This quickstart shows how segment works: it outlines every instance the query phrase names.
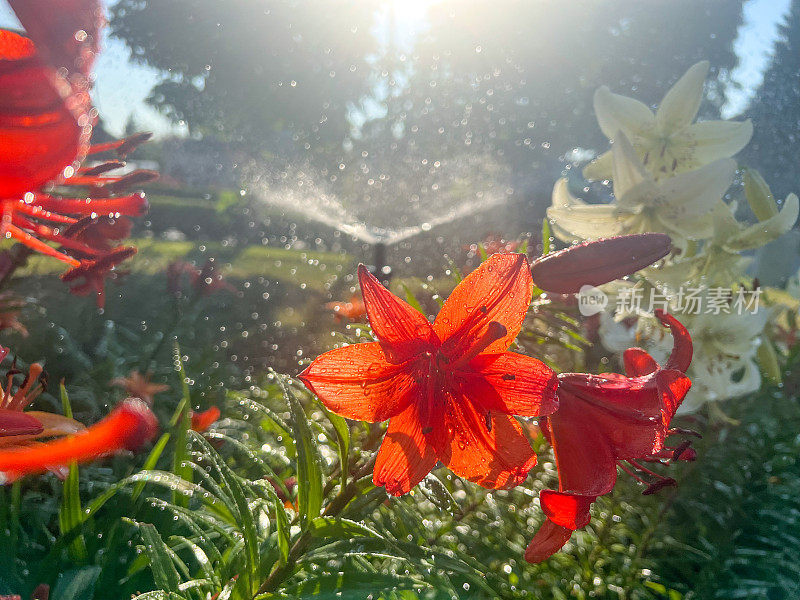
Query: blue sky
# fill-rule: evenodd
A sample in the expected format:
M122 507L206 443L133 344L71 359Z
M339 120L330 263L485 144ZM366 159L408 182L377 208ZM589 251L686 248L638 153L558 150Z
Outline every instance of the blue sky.
M161 78L157 71L131 62L128 50L121 41L105 36L102 52L96 66L96 87L94 95L95 102L111 133L117 135L121 133L130 115L134 114L141 128L152 130L159 134L182 129L173 125L144 103L149 91ZM741 89L728 90L728 102L723 108L723 118L733 118L746 108L748 101L760 83L778 32L777 28L789 10L790 0L750 0L745 5L745 20L734 46L739 58L739 63L732 73L732 79L741 85ZM0 0L0 27L20 27L18 22L4 0ZM415 0L414 4L417 9L423 4L422 0Z

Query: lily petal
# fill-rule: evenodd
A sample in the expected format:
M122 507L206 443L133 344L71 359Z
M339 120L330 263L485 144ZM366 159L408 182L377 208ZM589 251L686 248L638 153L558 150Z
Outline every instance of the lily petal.
M323 354L313 361L298 377L312 392L316 394L328 409L347 418L372 422L384 421L404 411L419 392L413 361L398 364L390 363L381 344L376 342L345 346Z
M682 131L674 135L672 139L673 143L688 146L691 150L688 156L688 161L680 167L684 170L699 167L719 159L733 156L745 147L752 137L753 129L752 123L749 119L744 121L723 121L719 120L705 121L692 124Z
M158 425L156 418L147 406L139 400L127 400L100 422L80 433L31 447L0 450L0 481L8 483L26 475L40 473L76 461L81 462L90 461L120 450L135 450L151 439L157 431Z
M43 437L69 435L77 433L84 430L85 426L81 423L73 419L58 414L39 411L27 411L26 414L38 420L43 425L44 431L37 437Z
M552 520L547 519L536 533L526 549L524 556L526 560L531 563L539 563L545 560L560 550L569 540L574 531L556 524Z
M645 456L662 449L667 427L662 422L662 409L655 382L652 378L621 378L617 376L591 375L580 373L559 374L559 410L547 419L552 431L553 443L559 475L560 490L585 495L598 496L610 492L616 480L616 460Z
M602 86L594 93L594 107L599 126L608 139L613 139L620 130L631 138L654 129L655 120L652 111L643 103L632 98L612 93L607 86Z
M575 530L585 527L590 521L590 515L589 510L596 497L560 492L547 489L541 491L539 496L542 509L549 520L560 526Z
M438 461L436 452L427 435L423 433L423 426L416 406L412 405L390 420L386 435L378 453L373 474L373 483L377 486L384 486L388 494L398 496L407 493L425 477ZM434 430L433 435L440 433Z
M358 275L365 307L373 333L383 345L389 360L393 362L402 362L429 349L439 343L433 329L424 315L393 294L378 281L363 264L358 266Z
M589 204L575 197L569 192L567 179L562 178L557 181L554 187L552 197L552 206L547 209L547 217L552 223L554 234L561 240L565 242L573 242L576 238L580 240L614 236L623 233L624 225L616 206L607 204Z
M466 398L449 396L446 400L444 426L449 434L446 439L438 440L437 452L441 461L456 474L486 488L501 489L513 487L525 480L531 468L536 465L537 459L518 422L511 416L499 413L479 413L475 405Z
M18 410L11 410L4 408L0 408L0 438L8 436L37 435L43 431L44 427L40 421L34 417L28 414Z
M693 345L691 337L686 327L672 315L660 309L655 309L655 315L663 325L669 327L671 335L673 339L673 348L664 368L670 370L677 370L684 374L687 371L691 363L693 355Z
M648 375L658 369L659 365L651 355L641 348L634 347L626 349L623 354L623 359L626 375L629 377L638 377Z
M43 64L29 40L13 32L2 30L0 36L0 134L4 142L0 146L0 198L15 198L34 190L60 175L64 168L72 163L81 150L82 131L77 123L76 118L53 85L54 78L50 69Z
M503 352L509 347L520 331L532 297L533 285L529 266L525 255L514 253L493 254L458 285L443 305L433 324L434 331L442 342L441 351L445 356L456 358L465 356L478 344L482 344L493 328L500 332L500 326L506 330L480 351L486 354Z
M733 252L743 251L760 247L780 237L792 229L798 218L800 211L800 202L795 194L790 194L786 199L779 213L768 219L752 225L726 240L724 247Z
M582 176L586 179L591 181L611 179L613 174L613 155L611 150L603 153L586 165L582 171Z
M648 183L653 184L654 179L645 168L627 136L621 131L615 135L612 149L613 161L613 187L615 196L619 199L623 198L636 188Z
M501 354L479 356L470 362L468 372L460 373L462 380L460 390L484 411L529 417L549 415L557 409L556 389L558 382L555 372L539 360L513 352L506 352Z
M656 121L661 133L669 133L689 125L695 119L702 99L704 83L707 77L710 65L708 61L701 61L690 67L687 71L672 87L665 95L656 113Z

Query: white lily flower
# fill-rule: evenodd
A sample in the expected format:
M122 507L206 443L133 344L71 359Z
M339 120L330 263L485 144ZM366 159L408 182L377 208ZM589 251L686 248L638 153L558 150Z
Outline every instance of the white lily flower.
M673 288L683 282L704 280L707 285L718 285L727 286L747 280L746 271L753 259L739 253L744 251L759 248L779 238L792 229L800 213L800 201L795 194L790 194L786 199L781 209L765 220L751 225L741 223L735 219L736 204L727 205L720 200L712 213L713 235L704 242L702 250L699 254L685 259L678 259L667 265L646 270L646 277Z
M612 93L606 85L598 89L594 97L594 107L600 128L610 140L615 138L620 130L630 139L643 163L657 180L692 170L720 159L731 157L742 149L751 139L753 128L750 120L740 122L717 120L694 123L703 96L703 85L709 70L709 61L702 61L692 66L673 86L666 94L655 113L646 105L635 99ZM612 177L613 152L605 152L582 171L585 178L597 180Z
M662 232L670 234L677 246L689 239L702 239L711 235L713 231L711 212L733 180L737 164L731 159L721 159L698 169L659 181L645 168L625 134L620 132L612 148L615 201L609 204L592 205L572 196L565 180L559 180L554 188L552 205L548 210L548 218L553 221L555 234L562 240L587 239L614 235L650 232Z

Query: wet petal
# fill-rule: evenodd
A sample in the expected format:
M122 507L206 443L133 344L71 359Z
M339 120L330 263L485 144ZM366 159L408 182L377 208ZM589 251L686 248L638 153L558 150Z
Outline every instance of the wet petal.
M390 420L386 435L378 453L373 474L373 483L377 486L384 486L388 494L397 496L407 493L425 477L438 461L437 454L428 438L439 432L423 433L423 426L416 406L412 405Z
M378 281L367 269L364 265L359 265L358 275L365 307L372 330L379 341L383 344L389 358L392 362L401 362L437 346L438 341L429 322L421 313L393 294Z
M26 31L53 66L88 75L99 47L100 39L100 30L105 22L102 6L99 0L60 0L57 11L49 0L10 0L9 2Z
M83 424L73 419L58 414L38 411L27 411L27 414L37 419L43 426L45 430L37 437L45 437L67 435L78 433L86 428Z
M545 514L553 523L572 530L581 529L590 523L590 515L589 510L596 497L559 492L547 489L540 492L540 503Z
M435 320L433 327L442 343L441 351L449 358L456 359L464 355L491 332L492 328L499 329L494 323L505 328L505 334L493 341L481 351L486 354L499 353L507 350L520 331L532 296L532 280L527 259L523 254L506 253L492 255L462 281L447 299Z
M35 435L41 433L44 427L40 421L33 416L18 410L11 410L4 408L0 408L0 437L26 435Z
M158 424L154 415L143 402L136 400L128 400L123 403L103 420L82 432L32 447L4 449L0 451L0 481L7 483L25 475L41 473L57 467L66 465L74 461L85 462L122 450L135 450L151 439L157 432Z
M441 461L456 474L484 487L496 489L509 488L519 484L524 480L537 461L536 457L518 422L513 417L499 413L481 413L468 398L447 394L444 418L444 425L447 436L443 439L439 438L437 450Z
M691 387L691 380L678 370L661 370L656 373L655 377L661 403L662 407L662 421L666 429L669 423ZM661 443L663 446L663 438Z
M308 388L318 396L328 409L347 418L372 422L382 421L401 413L419 393L416 381L418 376L413 361L397 364L389 363L381 343L373 342L347 346L330 351L316 358L298 377Z
M524 556L526 560L531 563L539 563L545 560L560 550L569 540L572 534L572 530L558 525L547 519L537 532L527 547Z
M551 414L558 407L555 393L558 382L555 372L539 360L518 353L506 352L498 355L485 355L477 357L469 365L470 370L457 374L461 379L460 391L467 396L484 411L531 417Z
M0 197L7 198L21 197L25 192L32 191L60 175L65 167L69 166L80 152L84 141L75 117L52 83L54 74L40 61L28 39L8 31L0 31L0 136L4 142L0 146Z
M690 67L687 71L672 87L664 97L656 113L656 122L661 132L667 134L689 125L695 119L702 99L704 82L708 74L709 66L709 61L701 61Z
M559 410L547 418L549 437L554 450L559 478L559 490L584 495L598 496L608 493L615 485L617 473L614 453L604 430L609 426L616 429L617 424L612 415L604 415L600 410L586 411L586 404L561 388L559 394L560 403Z
M197 432L202 433L208 430L214 422L215 422L221 417L221 412L219 408L214 405L205 411L191 414L191 429Z
M594 107L599 126L608 139L613 139L620 130L630 138L653 129L654 123L654 117L652 111L643 103L632 98L612 93L607 86L602 86L594 94Z
M591 205L575 197L569 192L567 179L559 179L553 188L552 206L547 209L547 217L552 222L553 232L561 240L569 243L577 239L590 239L617 235L622 233L624 226L623 221L614 206L606 204Z
M653 357L643 349L634 347L626 349L623 354L623 360L626 373L628 377L637 377L647 375L657 370L660 367Z
M664 367L666 369L674 369L684 373L687 371L691 363L693 354L693 345L691 337L686 327L670 314L660 309L655 310L655 316L660 320L662 324L670 328L670 332L673 338L673 348L669 358Z

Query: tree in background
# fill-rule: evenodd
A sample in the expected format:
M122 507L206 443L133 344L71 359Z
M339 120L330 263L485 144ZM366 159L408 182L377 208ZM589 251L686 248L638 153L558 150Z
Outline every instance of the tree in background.
M798 167L800 161L794 152L787 152L787 148L795 148L800 140L800 55L800 1L793 0L786 19L780 28L780 38L775 47L770 65L765 73L763 82L745 114L754 122L754 137L745 152L746 160L758 168L769 182L775 197L781 198L798 189Z
M592 149L604 150L607 143L596 125L592 101L594 90L606 83L617 93L630 94L655 102L689 65L708 58L721 82L737 60L731 46L742 18L741 2L726 0L659 0L645 3L638 0L577 0L572 2L504 0L489 3L476 0L447 0L430 5L428 27L420 34L413 52L402 63L389 53L384 59L383 76L398 89L385 100L386 118L366 125L363 144L371 154L388 150L399 157L421 153L431 162L464 152L492 155L514 173L513 186L525 214L531 215L530 204L545 205L551 182L571 159L580 160L570 155L579 138ZM724 100L719 83L713 96L719 106ZM712 115L718 108L710 104L703 109Z
M373 49L374 39L369 30L373 14L366 2L326 0L312 2L232 0L172 0L168 2L121 0L112 7L111 32L125 41L136 60L164 71L166 78L153 89L148 102L176 121L185 121L193 133L209 134L222 139L245 142L252 148L288 151L297 142L315 150L341 141L347 128L346 106L366 92L368 75L365 58Z

